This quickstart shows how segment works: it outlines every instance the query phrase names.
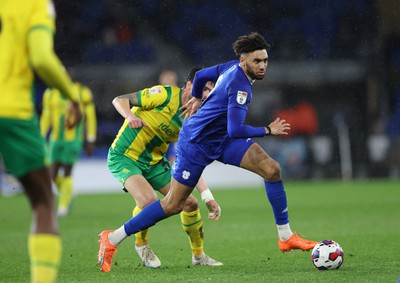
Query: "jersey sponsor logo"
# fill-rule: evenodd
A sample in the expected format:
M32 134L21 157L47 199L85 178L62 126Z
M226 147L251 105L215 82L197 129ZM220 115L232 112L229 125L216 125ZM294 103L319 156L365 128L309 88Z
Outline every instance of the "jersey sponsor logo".
M190 176L191 173L188 171L184 170L182 173L182 177L184 180L188 180Z
M238 103L242 105L246 103L248 94L246 94L248 93L243 91L239 91L238 90L236 99Z
M178 132L173 130L170 128L171 124L164 124L164 122L162 122L159 126L158 128L168 135L168 136L173 137L175 137L178 133Z
M162 90L161 87L157 86L155 87L153 87L149 89L149 93L152 95L162 94Z

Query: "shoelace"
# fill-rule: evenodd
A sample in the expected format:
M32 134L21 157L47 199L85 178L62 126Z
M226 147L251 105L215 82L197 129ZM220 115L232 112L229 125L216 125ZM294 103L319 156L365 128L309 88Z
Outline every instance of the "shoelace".
M204 264L211 263L215 263L210 259L212 258L210 258L206 255L202 255L199 260L202 265Z
M153 252L150 248L150 246L149 248L148 246L144 248L143 251L144 258L149 258L147 259L154 260L155 258L155 256Z

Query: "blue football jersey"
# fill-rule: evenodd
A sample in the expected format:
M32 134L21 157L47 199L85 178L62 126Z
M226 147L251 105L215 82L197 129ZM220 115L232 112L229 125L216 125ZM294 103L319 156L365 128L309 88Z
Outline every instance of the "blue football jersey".
M228 138L227 123L228 125L228 111L233 108L239 108L243 110L247 113L249 104L252 97L252 86L249 79L245 74L243 70L239 65L239 61L235 60L208 68L205 72L198 71L199 74L206 73L206 80L217 81L214 88L211 92L198 111L184 122L182 129L189 140L197 142L221 143ZM196 85L196 79L199 79L197 73L196 75L193 88L195 89Z

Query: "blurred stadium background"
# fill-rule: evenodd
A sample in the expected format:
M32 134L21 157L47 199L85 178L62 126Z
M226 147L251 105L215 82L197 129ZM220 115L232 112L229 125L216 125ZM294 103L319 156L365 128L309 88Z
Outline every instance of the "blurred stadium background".
M345 179L379 177L400 179L400 2L395 0L350 0L346 1L322 0L218 0L83 0L79 1L55 1L57 14L56 50L61 59L71 71L74 79L86 84L93 90L98 116L98 141L95 159L103 164L93 176L98 176L100 170L108 174L104 164L108 148L123 121L110 102L115 96L156 84L161 70L172 69L178 73L182 85L186 73L195 65L209 66L235 58L231 45L238 36L253 31L259 31L271 44L269 69L265 78L254 85L254 97L248 122L254 125L264 125L278 115L291 121L293 133L287 138L266 138L257 140L282 166L285 179L324 178L341 178ZM75 170L88 177L87 172L79 166ZM41 91L36 102L40 113ZM90 158L90 167L97 163ZM89 161L84 155L82 162Z

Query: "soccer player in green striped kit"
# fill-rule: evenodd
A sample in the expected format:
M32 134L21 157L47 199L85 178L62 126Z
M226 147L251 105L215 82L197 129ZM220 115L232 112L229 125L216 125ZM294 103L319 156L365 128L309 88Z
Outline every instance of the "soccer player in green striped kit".
M73 181L72 176L73 166L77 161L83 148L88 155L92 153L96 139L97 123L95 107L91 90L86 86L79 83L74 83L73 87L79 95L80 106L83 111L84 116L81 122L73 128L68 128L64 126L67 112L67 107L68 101L65 95L58 90L53 88L47 88L43 96L43 111L40 119L41 133L45 138L49 132L49 157L51 165L51 174L59 192L58 207L57 212L58 216L67 216L70 212L73 195Z
M183 89L173 86L167 86L157 85L137 92L119 96L112 101L117 111L126 119L109 150L108 159L108 167L114 176L134 198L137 204L133 211L133 216L139 213L143 208L157 199L156 190L163 195L168 194L171 177L171 165L166 157L169 143L176 142L184 119L178 116L183 113L179 108L187 102L191 93L192 83L195 73L198 69L194 68L190 73ZM203 223L195 196L189 196L181 215L182 226L188 235L192 251L192 265L219 266L223 264L211 258L203 252ZM148 244L147 229L136 234L135 248L145 266L152 268L160 267L161 263ZM218 206L202 177L196 187L201 194L203 200L208 206L213 203ZM109 272L111 267L100 262L104 256L99 251L99 264L102 271ZM213 84L209 81L204 89L205 95L213 88ZM210 213L208 218L218 220L219 214ZM105 237L113 231L104 231L100 236L100 241Z

